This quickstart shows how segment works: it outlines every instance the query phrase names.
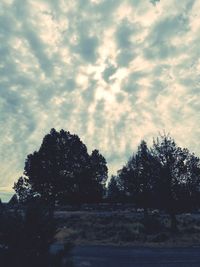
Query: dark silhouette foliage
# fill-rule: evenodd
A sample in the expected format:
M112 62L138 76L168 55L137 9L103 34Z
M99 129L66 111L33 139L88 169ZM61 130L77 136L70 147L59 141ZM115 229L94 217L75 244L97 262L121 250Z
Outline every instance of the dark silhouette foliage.
M156 171L156 162L149 149L145 141L142 141L138 148L137 152L129 159L127 163L122 169L118 171L117 179L118 181L119 189L123 194L127 202L132 202L136 204L136 206L141 207L145 209L149 208L153 206L154 194L156 179L158 175Z
M183 149L177 146L174 140L168 135L163 135L155 139L153 143L152 153L154 157L158 163L159 171L159 178L156 184L157 188L156 192L157 198L157 207L166 210L170 214L171 218L171 227L173 231L177 230L176 214L192 210L198 205L200 184L200 160L195 155L190 153L188 149Z
M0 261L2 266L7 267L28 267L26 266L35 267L54 267L69 266L67 265L62 265L62 255L61 251L59 255L54 255L50 253L50 247L54 241L54 237L56 233L56 226L55 221L53 215L53 211L51 207L44 206L41 202L37 200L31 203L23 210L19 210L13 211L6 208L0 211ZM67 250L65 254L67 258Z
M92 151L91 155L88 154L87 149L78 136L62 130L58 133L54 128L44 138L39 150L28 156L25 163L24 175L13 185L20 203L30 203L34 200L39 200L49 205L60 204L65 204L98 203L103 200L104 194L109 202L123 202L133 203L135 207L144 209L144 214L148 216L148 208L154 208L163 210L169 214L171 218L171 230L177 231L177 225L176 214L191 211L199 207L200 199L200 159L186 149L179 147L176 143L173 138L166 134L160 135L153 141L153 146L149 148L144 140L142 140L136 151L124 166L118 171L116 176L112 176L108 184L106 195L105 193L108 171L105 158L96 150Z
M31 186L27 178L23 176L21 176L15 184L14 182L14 186L13 189L15 190L16 194L18 197L18 199L20 203L24 203L28 201L34 197L34 194L31 189Z
M47 203L84 203L97 202L101 200L103 195L105 184L107 177L107 168L105 158L96 150L94 150L91 155L88 154L87 149L78 136L62 130L58 133L54 128L44 138L39 150L28 156L25 163L24 173L26 177L20 177L17 183L15 183L14 188L21 202L26 202L29 198L38 197Z
M146 213L149 207L153 207L154 203L155 186L158 175L156 171L156 162L149 149L146 143L143 139L140 144L137 151L135 158L136 163L135 178L135 183L136 193L135 195L136 203L138 203L138 206L143 207Z
M109 198L113 198L117 203L123 194L123 199L127 202L134 203L136 207L143 208L145 213L148 214L148 208L155 208L166 211L171 216L171 229L176 232L177 226L176 214L193 210L199 206L200 194L200 159L193 154L187 149L178 147L173 139L168 135L164 134L153 140L153 147L149 149L145 141L141 142L135 154L130 158L125 166L119 170L116 177L111 180L108 186L108 194ZM115 195L118 190L118 200Z
M18 199L16 194L14 194L11 198L8 203L9 207L11 207L15 208L18 204Z
M117 177L115 176L111 176L111 178L108 184L107 193L107 197L106 195L108 202L114 202L112 203L121 202L123 200L121 196L121 194L118 183L117 182Z

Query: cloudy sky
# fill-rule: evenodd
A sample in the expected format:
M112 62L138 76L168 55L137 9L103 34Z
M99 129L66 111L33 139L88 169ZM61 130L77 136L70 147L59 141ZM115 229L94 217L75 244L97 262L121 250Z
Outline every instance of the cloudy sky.
M153 137L165 129L175 138L178 144L200 154L200 131L199 127L200 109L200 0L73 0L0 0L0 197L4 198L12 189L13 183L23 172L24 162L26 155L38 149L44 136L53 127L58 130L62 128L79 135L90 151L96 147L106 157L111 174L120 168L136 148L142 138L146 139L150 144Z

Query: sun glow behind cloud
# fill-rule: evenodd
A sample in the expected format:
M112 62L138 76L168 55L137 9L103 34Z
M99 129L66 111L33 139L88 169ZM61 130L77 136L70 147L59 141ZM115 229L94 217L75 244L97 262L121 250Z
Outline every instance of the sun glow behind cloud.
M0 106L1 110L0 119L0 147L1 151L0 160L1 173L0 182L0 191L10 190L14 182L23 171L24 162L26 155L38 149L43 137L53 126L57 129L63 128L79 135L90 151L95 148L99 149L107 159L111 174L122 166L136 148L140 140L144 137L150 144L153 137L163 130L169 131L179 144L187 147L200 155L199 135L200 103L200 54L199 50L200 30L199 1L191 0L175 1L170 0L150 1L127 0L123 1L115 0L96 0L72 1L36 0L32 1L12 0L5 0L0 2Z

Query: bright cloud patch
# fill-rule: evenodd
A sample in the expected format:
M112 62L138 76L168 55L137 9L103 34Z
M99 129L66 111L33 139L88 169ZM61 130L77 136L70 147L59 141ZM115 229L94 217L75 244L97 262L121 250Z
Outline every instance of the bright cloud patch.
M198 127L200 116L199 110L200 104L200 52L199 48L200 32L199 1L191 0L159 0L145 1L129 0L124 1L114 0L96 0L72 1L36 0L32 1L14 0L2 0L0 4L0 82L0 139L0 192L9 192L17 178L22 174L26 155L38 149L43 137L53 127L57 129L63 128L79 135L90 150L97 147L107 159L111 174L120 168L135 149L143 137L149 142L163 129L170 132L180 145L186 146L193 151L200 154L199 135L200 131Z

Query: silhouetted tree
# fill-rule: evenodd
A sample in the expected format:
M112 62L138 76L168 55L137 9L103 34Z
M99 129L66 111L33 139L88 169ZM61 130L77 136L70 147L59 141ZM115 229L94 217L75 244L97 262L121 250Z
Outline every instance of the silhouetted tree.
M185 174L182 176L181 187L182 206L182 210L185 209L186 211L190 211L198 208L199 207L200 195L200 159L186 149L184 149L183 152L185 154L184 165Z
M197 192L199 192L199 172L200 170L199 159L193 155L189 153L188 149L183 149L177 146L174 140L168 135L164 134L157 138L153 143L153 147L152 152L159 165L160 178L157 182L157 191L158 207L166 210L170 214L171 218L171 229L176 232L177 226L176 214L185 211L190 210L193 204L192 203L192 199L194 200Z
M14 194L11 198L8 203L10 207L16 207L14 206L18 205L18 199L16 194Z
M154 201L153 196L154 198L154 192L157 174L156 169L156 162L153 157L150 150L149 150L145 141L141 141L141 142L136 153L131 157L127 163L122 169L118 171L118 177L120 186L122 191L124 191L124 195L126 195L127 199L132 202L136 204L136 206L144 208L146 215L147 213L147 208L152 206Z
M35 197L36 194L35 194L31 188L31 184L29 182L28 178L23 176L21 176L15 184L14 182L14 186L13 188L15 191L17 196L20 203L26 203L31 200L31 199Z
M117 176L116 178L118 182L119 189L123 198L125 202L129 202L137 204L136 203L136 196L138 192L137 170L137 164L136 159L134 154L128 161L126 165L121 169L117 172Z
M44 138L39 150L28 156L25 163L24 173L26 177L20 177L14 188L19 197L22 201L30 196L35 197L40 197L44 202L51 203L70 203L92 202L96 201L98 195L98 200L102 197L103 189L107 173L106 160L102 157L96 149L91 156L88 154L87 149L78 136L62 130L58 133L54 128Z
M121 194L118 183L117 182L117 177L113 175L112 175L110 180L108 184L107 191L107 200L110 202L116 203L122 201L121 196Z
M176 232L177 226L176 214L191 210L198 206L200 198L200 160L195 155L190 153L188 149L183 149L177 146L174 140L168 135L164 134L153 140L153 147L149 149L145 141L142 141L139 146L136 153L129 159L127 163L122 169L118 171L117 176L112 182L112 186L117 184L117 187L128 202L133 202L138 207L143 207L146 214L147 214L147 209L151 207L162 209L168 212L171 218L171 229Z
M108 170L106 161L104 157L100 154L98 150L94 149L96 150L93 150L90 157L90 161L93 173L93 176L96 177L97 182L105 186L108 176Z
M158 176L156 165L156 161L155 161L153 156L152 156L151 152L147 146L146 142L143 139L140 144L137 151L136 156L136 167L137 165L136 174L136 178L138 190L137 195L137 201L138 205L144 208L144 211L146 215L148 211L148 208L153 206L154 202L154 197L155 191L154 193L157 178Z

